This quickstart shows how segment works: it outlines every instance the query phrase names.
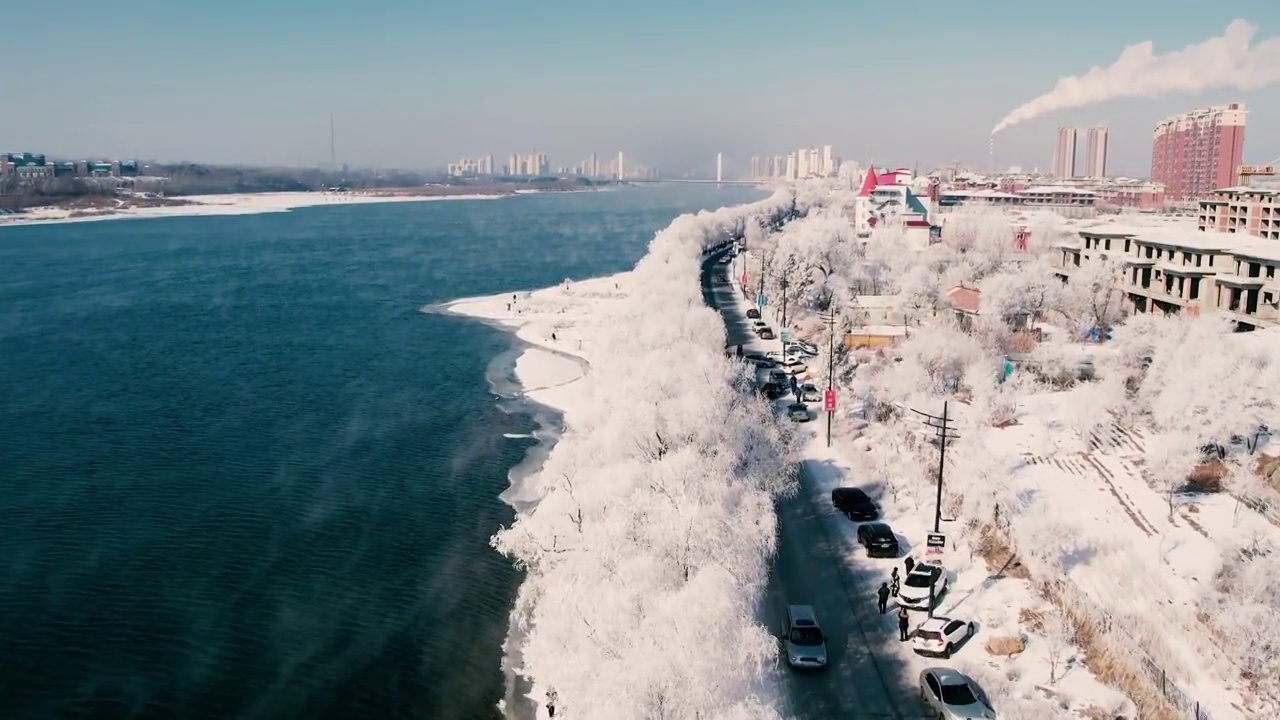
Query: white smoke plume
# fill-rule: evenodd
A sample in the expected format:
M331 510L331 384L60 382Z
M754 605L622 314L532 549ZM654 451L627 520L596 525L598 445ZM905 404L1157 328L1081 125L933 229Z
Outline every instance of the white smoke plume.
M1155 54L1152 40L1126 47L1115 62L1107 67L1094 67L1084 74L1059 79L1053 90L1016 108L996 125L991 134L1053 112L1084 107L1122 98L1153 98L1177 94L1195 94L1214 89L1253 90L1280 82L1280 38L1268 38L1250 47L1258 27L1239 18L1230 23L1222 35L1160 55Z

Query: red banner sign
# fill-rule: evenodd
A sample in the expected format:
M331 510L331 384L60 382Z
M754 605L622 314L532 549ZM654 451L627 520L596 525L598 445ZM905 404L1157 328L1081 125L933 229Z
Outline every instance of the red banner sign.
M829 412L835 411L836 407L836 393L833 389L829 389L824 392L824 411Z

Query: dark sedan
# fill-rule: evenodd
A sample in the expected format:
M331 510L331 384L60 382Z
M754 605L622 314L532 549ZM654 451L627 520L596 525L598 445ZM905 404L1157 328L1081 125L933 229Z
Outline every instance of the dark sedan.
M868 557L897 558L900 553L900 547L895 533L888 524L879 522L860 525L857 532L858 542L865 548Z
M868 521L875 520L879 514L878 508L868 495L861 488L847 487L832 489L831 500L836 510L840 512L853 521Z

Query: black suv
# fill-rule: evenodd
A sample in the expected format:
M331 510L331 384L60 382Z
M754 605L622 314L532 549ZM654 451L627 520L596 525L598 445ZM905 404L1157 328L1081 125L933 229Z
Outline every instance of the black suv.
M901 552L895 533L887 523L875 522L859 526L857 533L858 542L865 548L868 557L874 557L897 558Z
M879 516L878 508L866 493L859 488L849 487L842 487L831 490L831 500L834 508L853 521L869 521L874 520Z

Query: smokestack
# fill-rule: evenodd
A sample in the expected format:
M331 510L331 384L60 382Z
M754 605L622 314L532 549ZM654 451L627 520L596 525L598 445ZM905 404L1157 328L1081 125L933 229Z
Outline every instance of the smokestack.
M989 173L994 174L996 169L994 153L995 133L993 132L990 139L989 156Z
M1212 89L1255 90L1280 82L1280 38L1269 38L1249 47L1258 27L1238 18L1230 23L1222 35L1160 55L1155 55L1153 41L1147 41L1126 47L1115 62L1107 67L1093 67L1086 74L1060 78L1053 89L1013 110L996 125L992 133L1059 111L1086 107L1122 98L1155 98L1178 94L1198 94Z

